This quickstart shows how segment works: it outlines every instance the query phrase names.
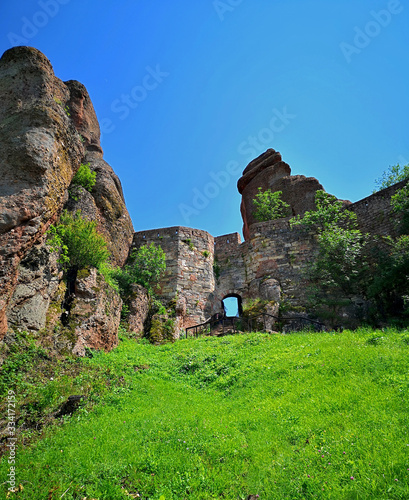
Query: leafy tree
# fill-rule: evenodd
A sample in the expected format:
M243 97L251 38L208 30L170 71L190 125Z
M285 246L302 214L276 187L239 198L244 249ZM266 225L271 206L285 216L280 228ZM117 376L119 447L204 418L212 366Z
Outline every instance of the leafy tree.
M374 260L376 264L372 273L372 279L368 287L368 296L376 305L377 310L383 319L390 318L395 318L402 322L406 323L409 316L409 235L403 235L395 239L390 237L381 239L373 249L374 255Z
M409 315L409 235L404 235L398 238L374 236L362 233L357 227L356 215L344 208L342 202L322 191L317 191L315 199L317 210L304 213L303 217L298 216L291 221L291 226L302 225L308 228L313 228L317 231L318 251L316 257L307 270L306 276L309 281L308 294L312 306L322 317L326 317L332 321L332 326L336 325L340 318L341 309L348 305L354 297L358 296L370 301L373 305L371 314L373 322L389 320L393 318L406 322ZM409 213L409 188L405 186L395 194L391 201L396 212Z
M78 270L90 266L98 267L103 263L107 261L110 256L105 239L96 230L96 222L83 219L79 210L74 214L64 211L58 224L50 226L48 233L50 235L49 244L52 250L60 252L59 262L63 264L67 268Z
M125 266L123 270L118 269L114 277L118 282L122 293L125 297L129 295L131 291L131 284L136 283L142 285L148 290L149 295L153 296L156 289L166 269L166 255L160 246L156 246L152 243L148 245L141 246L138 250L134 250L130 257L130 262Z
M389 166L388 170L385 171L380 178L375 181L376 189L373 191L374 193L378 191L386 188L406 179L409 179L409 164L405 165L406 166L401 166L398 164L393 166Z
M290 207L287 203L281 200L282 191L277 191L273 192L269 189L264 191L259 186L257 196L252 200L256 208L254 216L257 221L262 222L270 220L275 220L286 216Z
M357 225L357 217L355 213L344 208L344 204L334 196L322 190L317 190L315 197L316 210L312 211L307 211L302 217L299 215L291 219L290 223L291 227L298 225L302 225L308 228L313 228L320 232L336 227L342 227L352 229L356 229Z
M83 187L91 193L92 189L96 182L96 172L92 172L90 168L90 163L85 164L81 164L77 172L74 176L71 182L72 185L79 185Z
M404 234L409 233L409 182L404 187L398 190L391 198L391 203L394 213L399 214L402 216L400 223L400 232Z
M397 191L396 192L391 198L391 204L393 208L394 212L403 212L409 210L409 183L402 188Z
M291 227L301 225L318 232L318 252L306 273L309 284L309 289L308 293L312 307L323 317L330 319L333 327L339 319L339 315L341 308L349 304L354 295L365 295L365 285L368 266L366 255L367 235L363 235L357 227L357 219L356 214L344 208L343 203L334 196L320 190L315 195L316 211L308 211L302 216L297 216L290 221Z
M346 229L334 226L330 229L325 230L318 236L319 248L319 253L316 260L313 265L317 273L317 278L333 288L337 288L348 297L363 292L363 280L367 272L368 266L365 256L364 251L365 246L368 240L368 236L362 234L360 230L356 229Z

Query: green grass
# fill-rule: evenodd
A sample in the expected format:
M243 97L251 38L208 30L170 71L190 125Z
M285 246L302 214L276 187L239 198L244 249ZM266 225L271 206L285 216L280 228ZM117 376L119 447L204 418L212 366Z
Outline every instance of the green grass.
M155 500L209 499L244 499L252 493L262 499L409 499L409 350L408 333L389 330L376 332L362 329L356 332L278 335L254 334L216 338L189 339L157 347L125 340L111 354L96 353L93 358L80 361L85 370L75 392L91 386L94 372L98 393L90 403L59 426L47 427L41 439L17 451L16 480L24 489L9 498L28 499L126 499L135 498ZM0 466L1 477L6 478L9 466L5 455Z

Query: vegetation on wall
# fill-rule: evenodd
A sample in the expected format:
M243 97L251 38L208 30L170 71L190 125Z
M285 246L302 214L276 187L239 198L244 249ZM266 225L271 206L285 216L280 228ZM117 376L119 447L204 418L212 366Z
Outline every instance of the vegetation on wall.
M256 208L254 215L255 219L260 222L279 219L287 216L290 206L281 199L282 191L278 191L272 192L270 188L264 191L259 186L258 192L253 200L253 203Z
M315 198L316 211L308 211L302 216L297 216L290 221L291 226L303 226L309 229L314 229L318 235L318 254L307 270L309 306L322 318L328 320L334 327L339 319L341 309L350 303L354 296L363 294L363 279L367 272L367 267L364 257L364 251L368 236L362 234L358 228L356 214L344 208L343 203L334 196L318 189Z
M310 265L307 272L310 306L323 318L327 318L333 326L346 320L341 318L345 307L359 303L361 308L360 317L355 318L359 322L365 320L374 323L389 321L397 321L401 324L406 324L409 317L409 237L403 234L397 238L376 236L362 233L358 228L356 214L343 207L343 203L331 195L322 191L317 191L315 200L317 209L291 219L291 226L302 225L307 228L313 228L317 231L318 251L316 258ZM409 210L408 192L406 187L397 192L391 201L395 213L402 213L405 221Z
M290 221L291 226L303 225L308 228L313 228L318 230L321 235L324 231L333 229L337 227L343 227L346 229L356 229L357 225L357 215L349 210L344 210L344 204L334 196L322 190L318 190L315 195L315 201L316 209L312 211L308 211L301 217L299 214Z
M398 163L397 165L391 166L382 174L382 176L375 181L376 189L373 191L374 193L380 190L384 189L404 180L409 179L409 164L402 166Z
M78 185L84 187L87 191L91 192L93 187L96 182L96 172L92 172L90 168L90 163L85 164L81 164L77 172L74 176L71 182L72 185Z
M393 213L401 216L400 225L400 232L403 234L409 234L409 181L391 197L391 202Z
M217 256L214 257L213 268L213 273L216 280L218 282L220 277L221 271L220 265L218 260Z
M50 226L48 243L52 250L59 252L59 261L64 267L78 270L91 266L98 268L108 260L110 254L107 248L107 244L103 236L98 233L96 229L97 223L94 221L89 221L83 218L79 210L74 214L68 211L64 211L58 224Z

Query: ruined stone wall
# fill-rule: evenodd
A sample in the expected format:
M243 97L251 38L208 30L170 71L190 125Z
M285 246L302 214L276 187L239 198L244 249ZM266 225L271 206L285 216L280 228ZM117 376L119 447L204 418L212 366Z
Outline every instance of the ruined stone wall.
M392 213L392 209L390 201L393 195L407 183L403 181L373 194L348 206L348 209L356 213L360 229L364 232L368 232L372 234L378 234L384 236L390 235L397 236L397 229L400 217Z
M258 283L259 287L268 276L279 282L282 294L281 299L286 301L294 307L305 305L305 288L304 271L314 257L317 248L315 235L298 227L291 229L288 218L279 220L253 224L250 228L250 234L249 251L246 257L247 271L247 278L250 283Z
M249 239L242 244L237 233L219 237L215 239L215 259L220 269L220 273L215 292L215 303L216 307L225 296L234 293L240 295L244 300L260 298L264 300L286 300L293 307L301 306L303 302L305 286L303 279L303 271L311 260L316 250L316 241L314 235L299 228L290 229L289 218L280 220L252 224L249 228ZM281 294L277 294L278 285L281 290Z
M203 322L210 316L212 307L212 295L215 285L213 272L214 238L206 231L178 226L165 228L137 232L134 236L132 247L136 249L145 244L154 243L161 246L166 255L166 272L161 284L159 296L163 300L168 301L177 298L178 302L178 312L182 318L179 324L183 328Z
M215 238L215 263L216 285L213 300L213 313L222 312L222 300L227 296L233 294L237 294L244 298L248 296L248 286L246 273L245 256L248 251L248 243L241 243L241 239L239 233L231 233L231 234L220 236Z
M182 314L181 328L201 323L215 313L222 312L222 300L228 295L239 295L245 303L257 299L284 304L290 309L301 311L306 307L306 290L305 271L317 253L317 243L315 234L300 227L290 228L289 218L279 220L255 223L248 226L248 238L243 243L237 232L213 238L208 232L179 226L135 233L133 243L134 248L153 242L163 248L167 257L167 272L161 284L160 298L170 300L178 296L180 302L184 303ZM396 234L396 219L391 212L390 197L405 184L400 183L347 206L357 214L359 225L362 231L380 235Z

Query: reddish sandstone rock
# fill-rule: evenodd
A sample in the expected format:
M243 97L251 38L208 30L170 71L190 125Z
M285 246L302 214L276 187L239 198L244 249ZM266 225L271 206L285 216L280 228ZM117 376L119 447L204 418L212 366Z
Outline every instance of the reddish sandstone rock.
M13 316L13 325L18 327L18 317L25 318L22 327L30 323L27 313L30 304L45 304L49 297L38 280L37 293L33 295L25 285L27 278L26 271L19 279L19 262L28 256L34 245L43 243L45 233L51 224L56 223L63 208L81 209L86 218L97 221L99 230L107 240L113 263L123 265L128 255L133 233L132 223L126 208L120 182L110 166L102 158L99 126L92 103L84 86L76 81L63 82L56 77L48 59L38 50L28 47L16 47L5 52L0 61L0 174L2 181L0 185L0 340L7 331L7 314ZM91 169L97 173L96 182L91 194L83 190L77 204L72 200L68 201L68 188L81 163L89 163ZM8 304L26 304L25 312L18 313ZM44 313L31 324L35 328L44 322Z
M106 238L113 262L122 267L127 259L134 231L130 217L126 207L120 180L108 163L103 160L103 153L100 144L100 129L93 105L86 89L81 83L72 80L65 83L70 92L68 104L71 118L84 143L86 151L82 163L89 164L91 170L96 173L96 182L92 190L92 197L86 195L82 196L76 196L77 200L70 199L68 208L74 211L78 209L82 211L83 216L98 223L97 229Z
M70 92L68 104L70 115L75 127L81 136L87 150L88 151L96 151L102 156L103 152L100 143L100 128L92 102L88 93L84 85L79 82L74 80L64 82Z
M69 323L75 330L75 337L76 341L73 349L73 353L84 357L86 348L97 349L103 349L107 351L118 345L118 326L119 328L122 301L118 293L110 287L98 273L94 267L88 270L84 270L80 272L75 284L75 295L73 305L70 311L69 318Z
M72 178L79 166L84 153L84 147L63 106L69 100L69 91L62 81L55 77L50 62L42 53L35 49L27 47L16 47L5 52L0 61L0 176L2 180L0 188L0 340L7 331L6 309L18 280L18 266L20 261L41 238L51 223L55 222L67 197L67 190Z
M249 226L257 221L254 217L255 208L253 201L258 192L259 186L264 190L270 189L273 191L282 191L282 199L291 206L289 215L295 215L302 214L306 211L315 209L314 197L317 190L323 190L322 186L315 178L302 176L303 175L291 176L291 170L288 164L281 160L281 154L271 148L250 163L245 169L242 176L238 182L238 191L242 194L241 211L243 222L243 234L246 241L250 238Z
M150 306L150 302L147 290L142 286L137 284L133 284L131 298L129 304L129 312L128 325L129 331L137 333L140 336L142 336L144 332L144 325L149 313Z

